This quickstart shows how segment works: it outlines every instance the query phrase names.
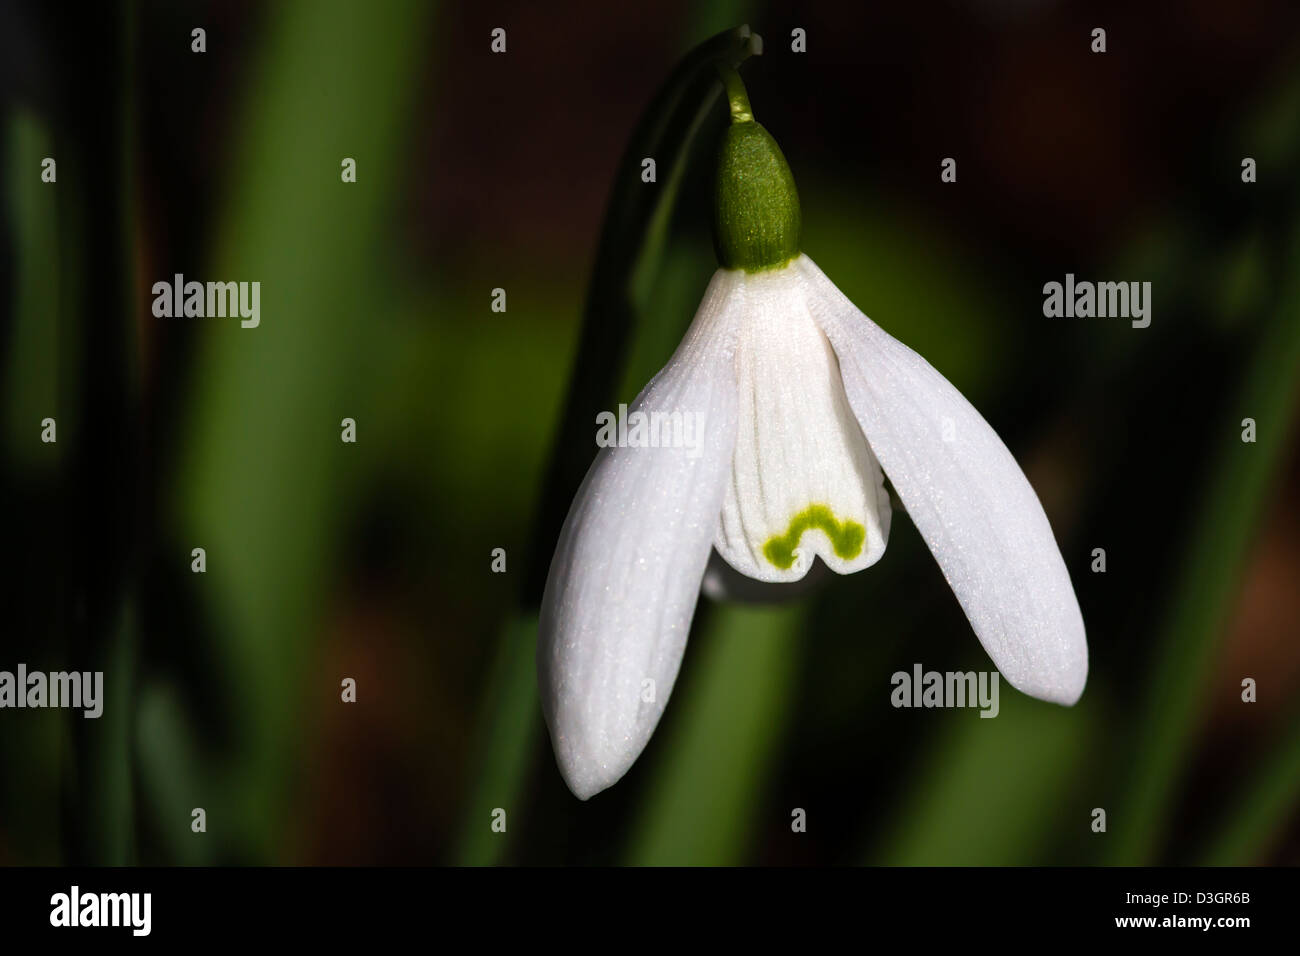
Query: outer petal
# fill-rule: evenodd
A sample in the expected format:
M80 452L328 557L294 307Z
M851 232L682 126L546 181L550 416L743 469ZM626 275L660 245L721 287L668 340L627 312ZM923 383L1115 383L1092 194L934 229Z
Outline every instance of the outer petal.
M670 362L641 392L628 413L681 412L703 427L689 447L613 447L600 450L568 514L551 566L541 609L538 662L541 697L558 763L568 785L583 800L615 783L639 756L659 720L672 689L685 646L718 519L735 443L737 400L734 363L735 324L741 305L739 274L720 270L710 283L692 325Z
M1006 446L968 401L919 355L888 335L857 309L806 256L800 260L811 311L837 353L849 402L868 440L913 521L933 553L986 651L1009 683L1027 694L1070 706L1077 701L1086 682L1088 663L1084 624L1065 564L1038 498Z
M801 268L797 265L744 276L745 314L737 335L736 363L739 392L739 426L731 477L714 546L734 569L757 581L789 583L805 577L817 556L835 572L846 575L876 563L886 548L891 509L880 469L849 406L833 350L808 310Z

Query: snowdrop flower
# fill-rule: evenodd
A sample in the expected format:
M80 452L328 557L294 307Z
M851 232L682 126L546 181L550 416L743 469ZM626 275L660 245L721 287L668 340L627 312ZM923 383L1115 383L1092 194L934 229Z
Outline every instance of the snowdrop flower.
M698 447L608 447L600 449L569 511L553 558L541 608L538 665L542 701L559 767L573 794L585 800L619 780L643 750L662 714L676 677L712 548L740 574L764 582L794 582L806 575L815 557L840 574L856 573L881 559L890 533L891 509L884 474L930 549L984 648L1007 681L1028 695L1069 706L1080 698L1088 672L1084 624L1070 578L1040 502L1009 450L971 404L923 358L873 323L799 249L801 218L793 179L779 146L752 117L738 76L727 78L733 116L720 153L714 236L721 266L710 282L692 324L672 358L636 398L632 412L688 415L703 427Z

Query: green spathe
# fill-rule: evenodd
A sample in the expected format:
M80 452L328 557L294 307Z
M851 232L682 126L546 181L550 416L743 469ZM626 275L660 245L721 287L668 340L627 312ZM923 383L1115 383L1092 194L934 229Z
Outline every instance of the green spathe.
M789 167L777 143L765 128L751 119L732 123L726 131L720 152L715 195L715 243L719 262L725 268L755 272L782 267L799 254L801 230L801 215L797 192Z

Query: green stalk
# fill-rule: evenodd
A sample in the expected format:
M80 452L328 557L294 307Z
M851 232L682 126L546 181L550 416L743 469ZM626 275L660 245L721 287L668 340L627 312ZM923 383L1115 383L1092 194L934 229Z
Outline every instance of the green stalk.
M504 624L475 749L481 762L473 769L456 860L463 865L491 865L503 859L513 830L498 835L487 830L485 812L515 803L535 752L532 742L544 737L534 665L537 614L553 550L570 503L592 459L591 426L597 411L611 404L622 372L637 342L658 335L669 318L657 323L649 320L647 302L660 277L671 219L698 136L713 115L722 89L717 73L721 65L736 65L761 49L761 42L746 26L718 34L685 56L639 120L618 167L589 288L577 356L540 503L523 594L518 608ZM643 184L639 174L644 157L655 157L661 176L658 184Z
M633 340L644 332L647 298L661 264L671 218L694 142L722 92L717 70L724 65L734 67L761 50L761 40L744 27L721 33L697 47L683 59L640 119L617 170L587 299L577 357L542 497L527 576L526 604L538 607L552 553L570 503L591 461L591 424L597 412L609 405ZM640 180L641 161L651 156L668 175L656 188Z
M782 730L792 702L807 606L798 603L776 607L727 605L716 608L697 637L698 647L690 674L682 677L661 731L665 738L656 749L658 760L648 777L653 782L638 814L625 862L636 865L733 865L743 863L762 808L752 797L760 792L783 737ZM793 808L781 807L764 826L789 828Z

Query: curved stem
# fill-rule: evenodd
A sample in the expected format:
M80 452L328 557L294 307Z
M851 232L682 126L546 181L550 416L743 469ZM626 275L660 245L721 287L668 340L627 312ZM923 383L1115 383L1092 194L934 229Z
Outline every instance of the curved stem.
M718 73L727 95L732 123L754 122L754 118L745 86L736 69L729 65L718 65Z

